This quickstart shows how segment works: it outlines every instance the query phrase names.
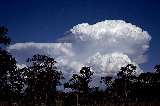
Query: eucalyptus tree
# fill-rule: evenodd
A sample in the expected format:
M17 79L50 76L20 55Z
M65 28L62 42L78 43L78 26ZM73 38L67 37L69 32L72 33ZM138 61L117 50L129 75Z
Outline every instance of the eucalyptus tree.
M2 26L0 26L0 45L1 43L0 52L0 99L1 101L10 102L17 101L21 98L19 98L21 90L22 90L21 80L18 78L20 78L18 74L19 73L17 67L16 63L17 63L15 59L11 54L12 53L10 53L5 50L6 46L10 44L11 40L7 35L6 37L6 35L8 31L8 29L6 27Z
M32 66L30 66L23 68L23 71L24 81L27 87L25 90L25 99L32 102L32 105L38 103L38 104L42 104L42 103L48 106L52 104L54 104L57 94L57 86L62 84L61 83L60 80L64 78L63 77L61 70L60 72L55 65L57 62L52 58L48 56L42 55L36 54L38 55L34 55L32 58L28 58L27 62L33 63L32 64Z
M90 77L94 74L93 73L90 69L90 67L82 67L79 73L80 74L73 74L73 75L69 81L70 82L68 82L64 84L64 88L70 88L75 92L77 96L77 101L76 99L77 103L78 106L78 99L81 100L79 99L83 100L80 102L87 103L88 96L90 92L90 89L89 84L92 80L92 77ZM80 99L78 95L80 95L81 98Z
M112 96L119 101L119 100L122 101L127 101L131 98L129 97L132 91L133 87L131 86L134 81L134 79L137 77L134 75L135 69L136 71L136 66L135 66L132 64L128 64L127 66L123 67L122 66L120 70L117 74L117 77L114 81L113 83Z

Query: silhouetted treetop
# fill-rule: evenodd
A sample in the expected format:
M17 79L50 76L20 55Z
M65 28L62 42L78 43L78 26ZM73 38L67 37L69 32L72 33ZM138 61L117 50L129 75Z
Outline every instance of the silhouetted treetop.
M133 72L135 72L136 68L137 67L132 64L129 64L125 67L121 67L120 71L121 70L118 74L117 72L117 75L118 77L123 78L127 78L133 76Z
M157 73L160 73L160 64L159 64L154 67L154 68Z
M90 69L90 67L82 67L79 74L73 74L72 78L69 80L70 81L64 84L64 88L71 88L72 90L86 92L88 91L89 87L88 85L92 78L90 77L94 74L93 73Z
M37 54L38 55L34 55L32 58L28 58L27 62L29 62L33 64L34 65L24 68L23 67L25 83L28 86L25 91L26 95L26 100L31 101L32 101L33 104L38 103L38 104L43 103L48 106L49 105L51 105L55 100L57 93L57 89L56 87L61 84L60 80L63 79L62 72L57 69L55 65L55 63L57 63L54 59L48 56Z
M10 38L6 36L6 35L8 31L8 29L3 26L0 26L0 43L5 45L10 44L11 40Z
M113 84L112 77L111 76L107 76L105 77L101 77L101 79L100 83L104 82L104 83L106 86L106 91L110 86L111 88L112 82Z
M12 53L10 53L5 50L2 50L0 47L0 101L10 101L19 100L22 87L22 80L20 78L20 74L17 68L16 62L17 63L15 59L11 54ZM11 40L10 38L6 36L6 35L8 31L8 29L3 26L0 26L0 44L4 44L5 45L10 44Z

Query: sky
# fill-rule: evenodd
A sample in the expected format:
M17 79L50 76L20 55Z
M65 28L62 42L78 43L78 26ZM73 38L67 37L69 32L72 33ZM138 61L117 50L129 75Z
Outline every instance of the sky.
M152 71L154 66L160 63L160 46L159 48L160 42L160 26L159 28L160 20L160 0L26 0L0 0L0 25L5 25L9 30L8 35L12 40L12 44L19 43L31 42L42 43L53 43L57 41L57 39L63 38L65 36L67 31L68 31L78 24L87 23L90 25L96 24L97 22L101 22L107 20L122 20L126 22L126 23L130 23L137 26L143 30L148 32L148 33L152 38L149 43L148 51L141 52L146 54L147 60L146 62L139 64L140 68L145 71ZM70 45L66 47L70 49ZM110 54L106 55L110 57ZM145 45L145 43L140 45Z

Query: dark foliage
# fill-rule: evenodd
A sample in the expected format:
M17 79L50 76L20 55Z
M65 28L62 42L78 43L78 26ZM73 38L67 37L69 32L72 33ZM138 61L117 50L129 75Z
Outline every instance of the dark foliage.
M81 71L80 69L80 74L74 74L70 80L69 81L69 82L64 84L65 89L66 88L70 88L74 91L86 93L89 91L89 85L88 85L92 78L90 77L94 74L92 73L94 72L90 71L90 67L82 67Z
M6 36L6 35L8 31L8 29L3 26L0 26L0 43L5 45L10 44L11 40L10 38Z
M154 67L154 68L157 73L160 73L160 64L159 64Z
M136 68L133 64L129 64L125 67L121 67L120 71L117 74L117 76L109 76L101 77L100 83L104 83L106 85L106 89L103 92L98 86L90 87L89 84L92 80L93 73L90 69L90 67L84 67L80 70L79 74L74 74L68 82L64 84L64 88L69 88L73 91L69 92L58 91L57 86L61 85L61 79L64 79L62 72L57 69L55 65L57 62L52 58L48 56L36 54L32 58L28 58L27 62L31 63L33 66L28 66L21 69L17 67L17 63L14 57L8 52L2 48L11 43L11 39L6 36L8 30L4 26L0 26L0 44L2 44L0 48L0 103L5 102L9 106L13 103L16 102L29 106L40 105L44 104L46 106L51 106L56 104L56 101L63 101L64 105L67 106L82 104L83 105L87 104L91 105L114 103L120 104L125 103L123 104L132 103L141 103L145 104L149 103L158 104L159 106L160 100L160 64L154 66L155 72L146 72L139 75L135 75Z
M107 76L105 77L101 77L101 79L100 83L104 82L104 83L106 86L106 91L110 89L111 89L113 81L112 82L112 77L111 76Z
M65 83L64 86L66 88L71 88L75 93L75 95L76 93L78 97L78 94L80 98L78 98L80 102L87 103L90 91L89 83L90 83L92 78L90 77L94 74L93 73L90 69L90 67L82 67L82 69L81 69L79 74L74 74L70 80L68 81L70 82Z
M27 62L30 62L34 65L32 66L23 68L22 70L24 73L23 72L24 81L27 87L25 90L25 101L32 104L42 104L42 103L48 106L54 103L55 100L57 95L57 88L55 88L59 85L61 85L60 80L60 79L64 79L60 70L59 72L55 66L56 61L54 59L44 55L40 55L38 54L36 55L35 55L31 58L28 59Z
M22 88L22 84L20 79L18 70L16 65L16 61L14 57L8 52L6 50L2 50L0 47L0 101L6 102L10 102L19 101L20 99L20 93ZM11 40L10 38L6 36L6 35L8 31L8 29L7 29L3 26L1 26L0 29L0 43L5 45L10 44Z

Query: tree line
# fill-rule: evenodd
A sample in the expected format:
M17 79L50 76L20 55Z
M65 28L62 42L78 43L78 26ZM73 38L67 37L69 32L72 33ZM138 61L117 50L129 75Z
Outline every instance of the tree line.
M139 75L135 75L136 68L133 64L129 64L125 67L121 67L116 77L110 76L101 77L101 81L98 83L103 83L106 85L105 90L100 89L98 86L92 87L89 86L89 83L92 82L92 77L94 72L90 70L90 67L82 67L78 74L73 74L67 83L62 84L62 79L64 79L63 73L57 69L55 65L57 62L52 58L48 56L37 54L26 60L26 62L31 63L31 66L27 66L23 68L17 67L17 63L15 58L8 52L2 48L10 44L11 40L7 35L8 29L3 26L0 26L0 45L1 43L0 52L0 103L4 102L10 104L15 102L23 104L27 106L31 106L40 105L50 106L55 105L57 101L63 101L64 105L69 106L73 105L86 104L100 104L113 103L136 102L155 102L160 103L160 64L154 67L155 72L146 72ZM56 86L62 86L66 89L71 89L69 92L59 91Z

